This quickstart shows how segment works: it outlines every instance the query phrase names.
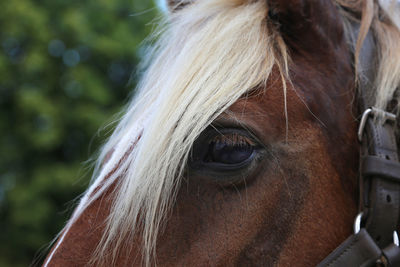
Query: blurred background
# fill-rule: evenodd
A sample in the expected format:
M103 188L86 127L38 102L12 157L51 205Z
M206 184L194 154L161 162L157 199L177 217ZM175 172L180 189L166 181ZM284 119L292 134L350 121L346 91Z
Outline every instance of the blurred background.
M96 151L107 135L107 131L97 132L100 128L107 125L126 102L138 79L133 75L139 60L142 41L154 26L154 19L160 14L153 1L135 0L14 0L1 2L0 7L0 266L29 266L33 260L62 228L74 206L73 200L83 192L87 186L91 175L91 170L86 162Z

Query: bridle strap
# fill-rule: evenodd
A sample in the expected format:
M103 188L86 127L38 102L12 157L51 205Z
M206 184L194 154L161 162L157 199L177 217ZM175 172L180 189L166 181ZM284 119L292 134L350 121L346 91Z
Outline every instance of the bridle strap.
M360 52L359 68L363 71L359 83L359 106L363 115L360 126L359 137L361 143L360 158L360 210L362 215L358 226L362 228L356 231L317 266L321 267L328 266L334 267L345 266L400 266L400 251L397 233L400 215L400 167L398 149L396 142L395 130L396 126L396 115L374 108L369 108L374 104L373 95L376 67L376 48L372 32L369 31ZM354 33L359 32L359 24L352 23Z
M380 249L367 231L363 228L358 233L351 236L347 239L325 259L316 267L320 267L331 266L329 267L358 266L366 267L375 266L400 266L400 248L393 244L383 249Z
M361 142L360 159L360 211L363 212L365 220L365 228L380 248L384 248L393 242L393 231L397 230L399 225L400 211L400 183L395 179L388 179L388 176L394 178L400 174L396 175L399 168L398 150L395 133L396 126L395 115L370 107L374 105L374 84L376 73L377 52L374 37L370 29L363 43L360 53L358 66L362 73L359 83L359 105L361 112L369 111L369 113L363 118L359 133L359 141ZM358 33L360 25L358 23L352 23L353 32Z
M365 128L365 141L362 142L361 154L362 164L361 180L363 185L363 211L366 218L365 227L380 248L384 248L393 242L393 234L398 228L400 213L400 184L396 177L400 176L400 173L394 173L400 169L400 164L398 161L397 147L395 133L396 122L387 120L383 122L373 118L369 118ZM392 178L388 180L388 175Z
M362 166L361 174L365 177L371 177L375 176L380 175L386 179L399 183L400 183L400 164L395 162L386 160L376 156L363 156L361 167Z
M331 266L373 266L378 259L380 259L382 253L379 247L378 247L365 229L361 229L359 233L351 236L347 239L316 267Z

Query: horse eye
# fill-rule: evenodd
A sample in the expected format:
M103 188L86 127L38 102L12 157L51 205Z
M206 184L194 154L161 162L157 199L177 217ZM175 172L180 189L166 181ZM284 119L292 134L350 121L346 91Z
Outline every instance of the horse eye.
M210 142L207 153L205 156L205 162L210 162L224 164L239 164L249 159L253 154L256 147L249 142L246 137L235 135L230 135L216 138Z
M258 141L248 132L240 129L230 128L215 129L211 128L202 133L193 146L189 160L188 165L191 171L210 174L214 174L219 176L224 175L235 175L245 170L250 166L251 166L255 159L259 159L260 151L262 151L262 147Z
M208 127L198 138L194 143L188 161L188 174L199 177L211 180L223 185L229 186L234 184L237 186L243 183L243 181L250 181L255 175L262 165L258 164L265 158L266 146L258 139L256 135L247 130L239 128L226 128Z

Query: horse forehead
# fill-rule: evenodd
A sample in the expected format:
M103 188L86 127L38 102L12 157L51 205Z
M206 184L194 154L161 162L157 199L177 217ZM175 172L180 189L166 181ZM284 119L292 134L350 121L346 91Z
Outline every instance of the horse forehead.
M266 85L255 90L251 93L241 98L230 107L229 111L233 113L236 117L244 121L255 129L265 133L267 129L269 134L273 134L271 131L275 130L276 136L285 130L287 119L290 126L307 121L311 121L315 122L328 132L326 133L333 138L346 135L354 128L352 124L352 103L354 91L352 90L353 80L352 70L346 66L341 67L339 72L328 75L325 74L331 70L328 67L325 72L322 67L319 69L310 69L310 66L306 66L302 70L301 66L296 66L297 73L290 83L287 83L286 100L283 85L280 75L275 71L271 76ZM285 116L285 100L288 113L288 117Z

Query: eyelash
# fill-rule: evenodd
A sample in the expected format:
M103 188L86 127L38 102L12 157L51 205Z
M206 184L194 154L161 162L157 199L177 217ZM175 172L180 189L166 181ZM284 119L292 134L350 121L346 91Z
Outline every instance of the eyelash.
M249 138L244 136L237 133L231 133L223 135L218 135L213 138L209 141L209 145L213 143L218 143L231 146L256 146L255 142Z

